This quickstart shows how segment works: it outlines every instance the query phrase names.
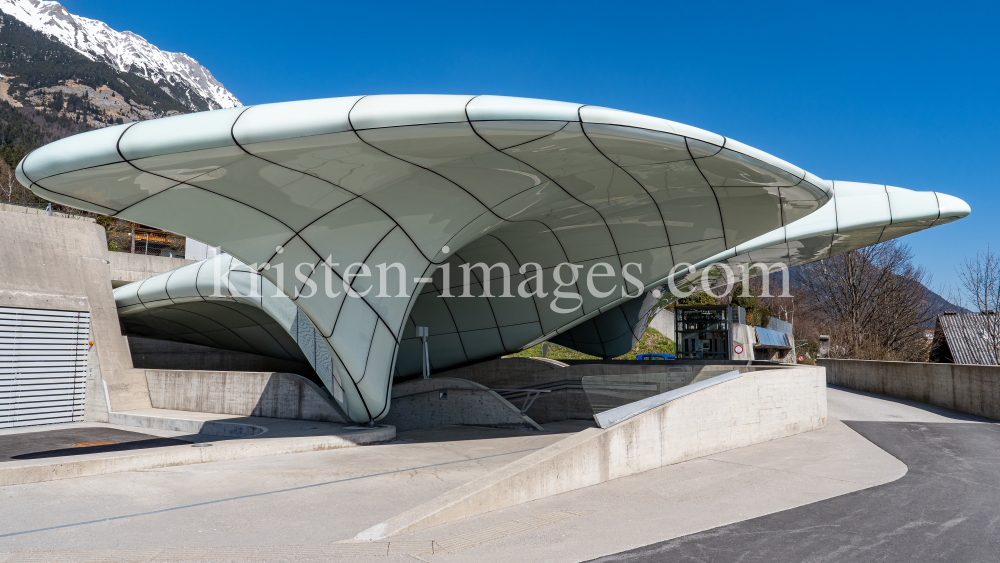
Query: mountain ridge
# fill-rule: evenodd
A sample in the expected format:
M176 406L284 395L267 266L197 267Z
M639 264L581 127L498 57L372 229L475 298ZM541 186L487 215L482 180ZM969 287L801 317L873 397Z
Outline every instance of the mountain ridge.
M0 11L93 61L103 62L121 72L133 74L149 80L165 91L169 96L190 110L197 111L243 106L241 102L216 79L208 69L186 54L163 51L151 44L139 35L129 31L117 32L101 21L71 14L58 2L50 0L0 0Z

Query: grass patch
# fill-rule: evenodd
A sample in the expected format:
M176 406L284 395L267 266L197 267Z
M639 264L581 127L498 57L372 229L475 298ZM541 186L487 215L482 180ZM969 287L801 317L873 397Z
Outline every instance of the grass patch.
M654 353L667 354L674 354L675 346L674 342L656 330L650 327L645 332L641 340L628 353L613 359L620 360L634 360L638 354ZM522 351L505 357L543 357L556 360L590 360L601 359L555 344L543 343ZM548 345L548 355L543 354L543 348Z

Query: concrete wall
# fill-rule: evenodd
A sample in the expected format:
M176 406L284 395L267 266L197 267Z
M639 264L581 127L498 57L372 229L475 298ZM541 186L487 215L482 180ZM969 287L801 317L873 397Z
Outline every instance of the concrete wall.
M231 371L295 373L310 378L316 377L314 370L309 364L241 352L226 350L193 344L129 336L128 340L133 363L136 368L175 370Z
M826 359L820 359L816 363L827 368L828 383L863 391L923 402L989 418L1000 420L1000 366L981 366L977 365Z
M116 287L124 284L142 280L195 262L195 260L118 252L108 252L111 269L111 278Z
M501 468L359 534L355 539L372 540L408 533L439 524L543 498L691 459L821 428L827 423L825 370L816 366L755 372L678 399L607 429L587 429Z
M443 377L435 377L428 380L412 380L393 386L390 413L379 422L395 426L398 432L448 425L470 425L512 428L542 429L531 417L521 415L519 409L503 398L481 385L467 380Z
M667 309L663 309L653 317L649 324L649 326L653 328L668 338L672 340L676 341L675 326L675 319L674 312Z
M102 379L106 383L112 411L131 410L151 407L144 372L133 368L127 341L121 334L112 289L108 254L104 228L94 223L74 219L0 211L0 302L0 306L91 312L92 338L95 342L87 387L86 405L88 420L106 420L107 406L97 404L104 401Z
M152 407L173 410L277 418L311 420L334 422L349 422L332 401L319 387L301 376L284 373L145 370Z
M38 208L15 204L0 203L0 211L6 212L26 214L36 216L49 216L46 212L45 208ZM56 217L73 219L92 223L96 223L96 219L93 217L64 213L53 211L51 216Z
M489 388L516 389L547 389L551 392L540 395L532 405L527 414L536 422L542 424L555 421L570 419L592 419L593 412L580 384L580 378L567 371L567 365L559 361L536 358L503 358L449 371L432 377L450 377L469 380Z
M548 422L570 419L592 420L594 412L582 385L582 378L588 376L607 376L668 373L675 376L677 387L691 382L703 366L687 365L673 362L619 361L611 363L585 363L570 365L559 361L536 358L502 358L449 371L432 377L451 377L469 380L493 389L550 389L550 393L539 396L527 413L534 421L544 425ZM741 370L747 366L732 366ZM520 404L520 400L513 399L514 404Z

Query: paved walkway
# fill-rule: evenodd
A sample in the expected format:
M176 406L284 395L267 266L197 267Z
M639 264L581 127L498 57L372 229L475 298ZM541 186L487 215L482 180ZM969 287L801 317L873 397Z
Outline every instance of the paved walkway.
M887 484L789 510L595 559L601 562L643 562L684 561L796 563L807 562L980 562L1000 560L1000 425L984 419L926 405L847 390L830 389L830 410L847 420L847 425L906 464L909 472L902 478Z
M0 515L17 514L17 518L0 518L0 563L31 561L367 561L544 562L613 561L967 561L996 560L1000 516L997 475L1000 427L944 409L830 388L830 421L827 428L678 464L380 542L344 543L359 531L578 430L570 425L557 434L460 427L400 434L397 443L340 450L153 470L0 488Z
M176 548L203 548L324 544L347 538L391 516L564 437L567 431L579 431L581 424L570 423L552 433L469 427L454 427L399 433L397 442L326 451L156 469L0 487L0 562L24 559L8 553L20 551L113 550L147 549L141 560L149 560L150 550ZM101 559L109 561L135 559L124 551ZM72 561L72 556L41 555L44 561Z

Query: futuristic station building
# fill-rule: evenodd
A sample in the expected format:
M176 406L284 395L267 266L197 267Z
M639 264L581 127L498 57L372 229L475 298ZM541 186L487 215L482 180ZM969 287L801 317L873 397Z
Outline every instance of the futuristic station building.
M387 95L324 99L209 111L111 127L63 139L32 152L17 166L17 178L38 195L55 202L175 232L221 248L227 254L117 289L115 295L122 324L141 332L192 343L309 360L343 410L356 422L375 421L387 414L393 378L422 372L422 344L415 327L428 327L431 370L438 370L496 358L549 340L595 356L612 357L627 352L643 333L654 305L673 296L661 289L668 283L727 282L715 264L725 264L737 275L751 263L799 265L963 218L971 209L957 197L880 185L826 181L794 165L729 138L672 121L610 109L562 102L491 96ZM221 300L246 309L238 316L217 306Z

